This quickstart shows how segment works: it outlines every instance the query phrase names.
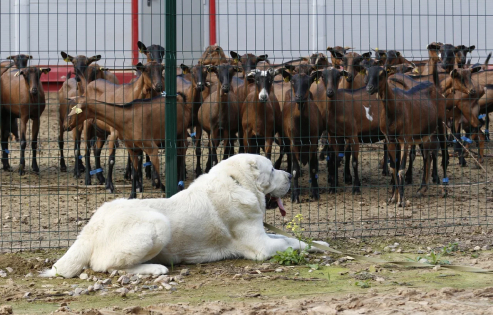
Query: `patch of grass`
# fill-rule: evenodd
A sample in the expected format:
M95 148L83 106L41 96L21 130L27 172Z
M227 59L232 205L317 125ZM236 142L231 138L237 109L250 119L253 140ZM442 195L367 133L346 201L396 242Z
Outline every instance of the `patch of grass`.
M364 280L366 281L359 281L355 282L355 285L361 288L370 288L371 286L371 284L369 280Z
M445 256L448 255L452 255L456 252L459 251L459 246L457 242L453 242L455 243L450 243L442 248L442 252L441 254Z

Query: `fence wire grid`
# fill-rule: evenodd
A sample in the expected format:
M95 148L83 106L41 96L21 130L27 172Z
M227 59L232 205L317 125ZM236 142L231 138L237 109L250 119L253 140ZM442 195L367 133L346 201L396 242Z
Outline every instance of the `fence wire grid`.
M493 76L488 63L493 47L487 31L493 28L493 2L484 0L452 1L300 0L296 1L226 0L22 1L1 1L0 13L1 71L0 83L2 167L0 174L0 252L69 246L99 206L117 198L161 198L188 187L193 180L224 159L244 151L269 157L275 167L293 173L291 191L282 199L287 213L284 219L277 209L268 209L264 220L279 226L301 212L306 233L319 238L456 233L489 228L493 221L493 191L491 187L492 148L488 124L493 106Z

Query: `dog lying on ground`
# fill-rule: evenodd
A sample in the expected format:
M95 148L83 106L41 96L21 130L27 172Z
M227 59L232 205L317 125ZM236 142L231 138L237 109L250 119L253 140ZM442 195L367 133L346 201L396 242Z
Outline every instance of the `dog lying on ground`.
M158 275L165 274L169 271L164 265L183 263L190 264L202 263L231 258L243 258L261 261L271 257L278 251L283 251L290 247L294 249L303 249L308 245L295 239L276 235L266 234L263 227L263 219L266 208L266 200L275 201L284 216L285 212L280 198L288 192L292 175L286 172L274 169L270 160L262 156L250 154L238 154L214 166L209 173L199 177L186 189L169 198L131 200L119 199L103 204L95 213L66 254L57 261L52 268L41 273L42 277L62 276L68 278L76 276L86 267L99 272L107 272L113 270L124 270L128 273Z

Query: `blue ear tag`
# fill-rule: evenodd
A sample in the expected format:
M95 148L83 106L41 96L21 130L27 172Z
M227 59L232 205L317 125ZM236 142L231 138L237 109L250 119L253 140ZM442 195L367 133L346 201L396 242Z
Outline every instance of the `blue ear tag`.
M486 116L486 114L482 114L478 116L478 119L484 119Z
M344 157L344 153L340 153L339 152L338 157L342 157L340 158Z
M451 142L456 143L458 141L455 139Z
M318 174L315 174L315 179L318 179Z
M311 181L313 180L309 179L309 183L313 182Z
M489 134L489 130L487 129L485 129L485 134Z
M445 184L449 182L449 178L447 177L445 178L444 179L443 177L442 182Z
M184 182L183 181L179 181L178 184L178 186L184 188Z
M196 136L196 132L194 132L190 134L191 139L192 138L195 138Z
M81 155L79 155L79 159L82 160L83 156Z
M461 139L466 142L470 144L474 142L473 141L467 137L465 136L464 135Z
M326 157L326 161L329 161L330 160L330 156L329 155Z
M6 149L3 151L7 154L8 154L11 152L7 149Z
M92 171L90 171L90 175L93 175L98 173L103 172L103 169L101 168L97 168L99 169L96 169Z
M150 161L143 164L144 167L151 166L152 164Z

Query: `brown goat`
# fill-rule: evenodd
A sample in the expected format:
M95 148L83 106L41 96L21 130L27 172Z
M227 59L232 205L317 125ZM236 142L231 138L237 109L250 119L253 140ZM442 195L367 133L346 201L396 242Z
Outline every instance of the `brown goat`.
M45 108L45 96L43 88L40 82L40 77L42 73L46 74L52 69L48 68L27 67L20 70L16 69L7 70L0 78L1 100L1 108L4 113L9 113L14 118L20 118L21 126L20 130L21 148L19 175L25 175L25 150L27 145L26 132L29 119L33 120L32 127L31 141L32 155L32 171L39 174L39 168L36 160L38 136L40 125L40 117ZM2 161L4 170L11 170L8 160L8 134L2 131Z
M69 115L70 119L65 123L65 128L69 130L83 123L86 119L95 118L104 122L116 130L123 140L131 159L133 165L132 186L131 198L136 198L136 192L142 192L142 184L137 173L140 167L139 157L143 151L150 156L152 167L153 186L159 187L165 192L165 188L160 179L159 149L164 147L166 137L164 125L165 120L165 98L159 96L153 99L143 100L138 100L122 105L118 105L87 99L83 97L71 101L75 105ZM186 153L186 127L184 126L183 113L185 97L182 93L178 93L177 114L177 125L178 169L183 169L184 158ZM183 181L181 172L179 179Z
M320 95L320 89L315 97L318 106L325 120L330 142L334 149L330 150L331 154L327 163L329 171L329 193L336 193L337 184L337 162L339 142L346 142L350 147L349 151L352 155L353 159L352 163L354 176L353 193L361 193L360 188L361 185L358 173L359 142L374 143L384 139L384 135L380 130L380 117L383 107L374 95L370 95L362 88L357 90L337 89L342 76L347 74L344 70L340 71L334 68L328 68L322 71L322 76L323 88L324 96ZM347 158L345 165L345 182L351 184L352 180L349 168L349 158Z
M214 163L218 163L217 156L217 148L222 138L225 142L224 159L226 159L234 154L233 142L236 137L236 133L240 130L241 126L239 122L239 106L237 98L231 88L231 82L236 72L242 71L238 66L231 65L227 63L208 67L208 71L216 73L219 83L216 92L211 94L203 103L198 112L198 119L202 129L208 134L209 142L209 153L205 171L208 172L212 167ZM198 161L196 172L200 171L200 157L197 157ZM200 150L200 141L198 141L196 150ZM197 134L197 139L201 139L201 134Z
M343 57L347 52L349 50L354 49L351 47L347 47L349 46L343 47L339 46L331 47L330 46L325 49L331 53L331 57L332 65L333 67L339 69L343 64L343 60L342 62Z
M239 64L239 65L243 70L244 77L253 70L255 70L259 62L265 62L269 63L268 59L268 55L261 55L257 56L253 54L249 53L247 53L241 56L236 52L234 51L230 51L230 54L234 61L235 62Z
M318 161L317 156L318 144L318 140L323 130L323 122L319 110L314 102L310 87L313 82L319 78L320 71L313 72L310 76L305 73L300 73L293 76L288 72L283 70L283 76L285 80L291 83L291 89L287 91L286 101L283 105L282 116L283 114L283 130L282 141L290 141L286 147L289 152L286 151L281 153L275 164L275 169L280 169L281 164L284 153L287 153L288 165L288 172L292 173L294 179L294 183L292 189L292 201L300 202L300 194L299 179L301 170L300 163L304 165L309 164L309 168L311 187L311 196L315 199L319 200L318 171Z
M78 73L75 78L70 78L71 73L69 72L66 79L58 92L59 107L58 112L59 128L58 143L60 154L60 172L66 172L67 168L64 156L64 141L63 136L64 132L63 125L68 116L70 109L68 105L68 99L79 96L84 94L88 83L100 78L105 78L105 72L96 64L92 64L96 61L100 60L100 56L87 57L83 55L79 55L75 57L69 55L62 51L61 55L64 60L73 64L75 68L80 70L73 70ZM72 135L74 142L74 153L76 161L74 168L74 175L77 179L85 169L81 159L80 150L80 146L83 128L80 126L72 130Z
M409 147L412 144L429 143L436 133L442 150L442 166L445 185L448 181L446 170L447 166L447 153L444 128L443 124L446 120L445 114L446 108L445 100L436 89L440 89L438 80L437 69L438 58L430 58L432 68L433 67L434 80L435 87L431 82L423 83L408 91L390 87L387 78L392 69L373 66L368 69L366 90L370 94L377 93L384 106L380 118L380 131L385 134L390 157L390 164L393 175L393 185L392 196L388 202L397 202L399 206L405 207L404 196L404 175ZM427 190L426 185L422 185L420 190ZM397 158L397 151L399 145L400 154ZM442 186L444 196L447 190ZM419 115L418 119L412 115Z
M152 61L143 66L141 62L136 65L136 69L141 72L140 76L131 82L126 84L117 85L103 79L96 80L88 84L86 90L85 95L87 98L109 103L125 104L137 99L142 99L155 97L163 91L164 85L162 74L164 66L156 61ZM96 144L95 160L98 180L102 183L106 182L106 186L111 191L112 183L112 178L108 178L104 179L100 162L100 154L104 141L98 141ZM108 145L110 149L109 155L112 156L118 136L117 132L110 126L103 128L108 135ZM90 170L91 171L89 154L85 155L87 169L85 173L85 184L90 186L91 182ZM89 148L91 139L87 136L86 141L86 147ZM101 129L102 125L98 123L98 127ZM113 167L110 160L109 167ZM147 172L150 173L150 168Z
M260 149L262 145L267 158L271 159L272 146L274 141L275 133L282 134L282 122L281 109L278 101L272 89L275 76L282 72L283 68L275 70L271 68L266 71L257 69L250 72L247 76L254 79L255 90L249 93L244 102L241 103L240 115L242 124L243 135L239 136L243 139L243 143L246 153L255 153L260 154Z

